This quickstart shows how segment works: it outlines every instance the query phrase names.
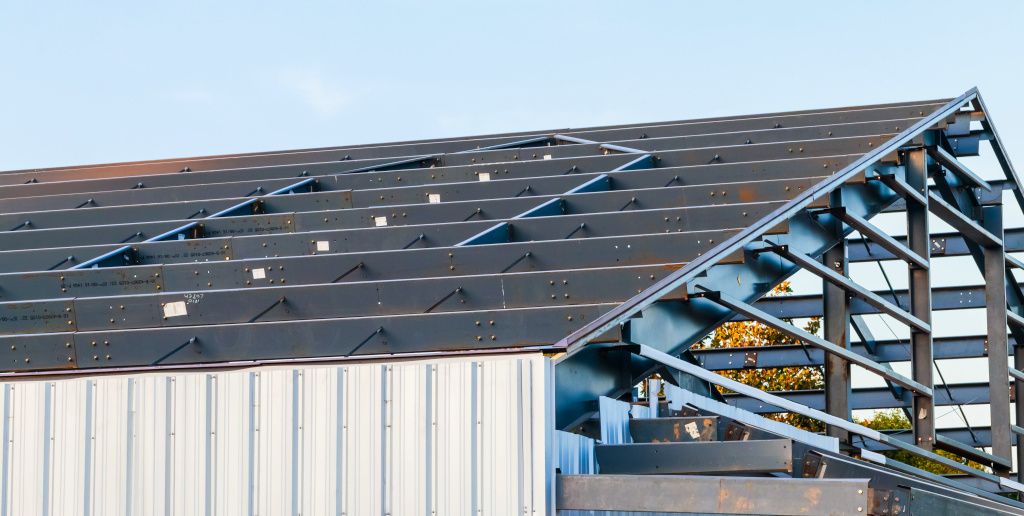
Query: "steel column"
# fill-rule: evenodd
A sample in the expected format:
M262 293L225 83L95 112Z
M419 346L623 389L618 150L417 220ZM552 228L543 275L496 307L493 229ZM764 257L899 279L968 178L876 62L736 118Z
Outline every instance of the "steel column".
M845 289L823 278L823 312L824 339L842 348L850 349L849 330L850 326L849 298ZM850 373L850 363L837 354L825 353L825 375L826 413L848 420L852 418L849 401L851 390ZM823 260L825 267L843 276L848 276L847 245L840 226L835 233L840 236L839 243L825 253ZM849 440L849 434L846 430L833 426L827 426L827 434L845 442ZM835 206L841 205L841 189L833 194L833 201Z
M933 385L933 362L932 333L910 328L912 353L912 379L930 389ZM930 257L930 240L928 220L928 204L907 203L907 220L908 242L910 250L925 261L927 266ZM913 418L912 422L916 445L928 451L933 449L935 432L934 401L931 396L915 392L913 396ZM911 263L908 267L912 315L929 324L931 320L931 293L929 269ZM906 164L906 181L909 186L927 197L928 172L926 151L922 148L906 152L904 157Z
M1024 397L1024 380L1015 377L1013 384L1015 401L1015 413L1017 425L1024 423ZM1015 432L1016 441L1017 471L1017 477L1018 481L1024 483L1024 434ZM1014 365L1016 369L1024 368L1024 347L1015 345L1013 350L1014 358Z
M1008 337L1006 313L1007 301L1006 282L1006 264L1004 247L1000 245L996 247L983 246L986 308L987 342L987 356L990 397L990 406L992 437L992 454L998 457L1009 459L1012 454L1012 448L1010 426L1010 401L1008 379L1008 355L1001 350L1006 349ZM1002 206L982 207L983 224L986 230L1002 242ZM1009 470L996 471L1008 475Z

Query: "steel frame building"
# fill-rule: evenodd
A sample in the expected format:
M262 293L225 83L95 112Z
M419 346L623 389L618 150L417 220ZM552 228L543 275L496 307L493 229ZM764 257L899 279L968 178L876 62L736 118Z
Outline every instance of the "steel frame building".
M1018 426L1024 406L1012 402L1024 393L1024 294L1012 272L1024 266L1011 252L1024 251L1024 229L1003 228L1003 197L1024 208L1021 184L977 89L952 99L681 121L0 173L0 358L4 376L1 514L538 514L595 510L717 514L1024 514L1023 430ZM824 391L765 392L718 374L724 370L824 366ZM709 332L734 319L756 321L782 332L799 344L748 348L694 348ZM905 261L909 288L875 291L851 280L850 263ZM970 256L985 281L976 287L933 287L933 264L952 256ZM968 308L985 310L984 334L933 337L934 313ZM876 431L851 421L853 409L905 408L913 427L910 434ZM987 372L977 383L950 385L934 377L936 360L984 357ZM990 427L936 428L936 407L987 403ZM798 271L820 278L822 294L764 297ZM875 313L904 326L910 339L877 340L864 320ZM945 465L961 475L936 475L881 454L895 449ZM800 414L828 425L825 434L812 433L763 416L781 412ZM653 378L665 380L663 403L638 404L635 386ZM993 155L1002 177L983 179L965 158ZM885 388L852 388L851 364L884 379ZM872 218L905 216L905 235L886 230ZM790 320L821 315L823 334L810 334ZM984 465L984 471L935 453L939 449ZM936 219L955 232L932 231ZM909 361L909 375L889 365Z

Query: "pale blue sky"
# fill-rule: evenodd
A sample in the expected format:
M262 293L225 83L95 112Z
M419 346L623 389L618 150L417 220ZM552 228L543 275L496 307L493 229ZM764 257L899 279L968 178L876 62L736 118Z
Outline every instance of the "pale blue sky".
M14 3L0 0L0 168L9 169L336 145L520 130L665 120L948 97L979 85L1018 168L1024 168L1024 57L1024 1L887 1L519 2L236 2L182 2L157 6L150 2ZM983 370L974 360L945 368L951 382L963 381ZM988 420L984 407L968 407L972 419ZM959 425L947 410L940 424ZM878 380L858 374L858 383L873 384ZM995 170L978 171L993 178Z
M1024 105L1021 101L1024 2L989 2L903 1L825 2L806 2L389 2L385 1L341 3L186 2L157 6L150 2L0 3L0 169L7 169L320 146L527 129L648 121L955 96L973 85L980 86L1014 157L1024 159Z

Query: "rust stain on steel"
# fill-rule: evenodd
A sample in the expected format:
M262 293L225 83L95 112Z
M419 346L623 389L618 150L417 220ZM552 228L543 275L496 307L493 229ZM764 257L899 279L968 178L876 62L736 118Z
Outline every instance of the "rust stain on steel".
M804 493L804 499L814 506L817 506L820 502L822 492L820 488L812 487L807 489Z

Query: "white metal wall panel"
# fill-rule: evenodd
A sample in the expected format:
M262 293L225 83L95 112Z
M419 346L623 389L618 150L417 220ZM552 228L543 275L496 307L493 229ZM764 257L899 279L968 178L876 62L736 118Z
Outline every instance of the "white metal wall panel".
M227 371L158 373L2 383L3 446L0 516L228 515L233 516L316 515L360 516L451 515L488 516L548 514L553 445L550 364L540 353L495 356L294 367L280 366Z

